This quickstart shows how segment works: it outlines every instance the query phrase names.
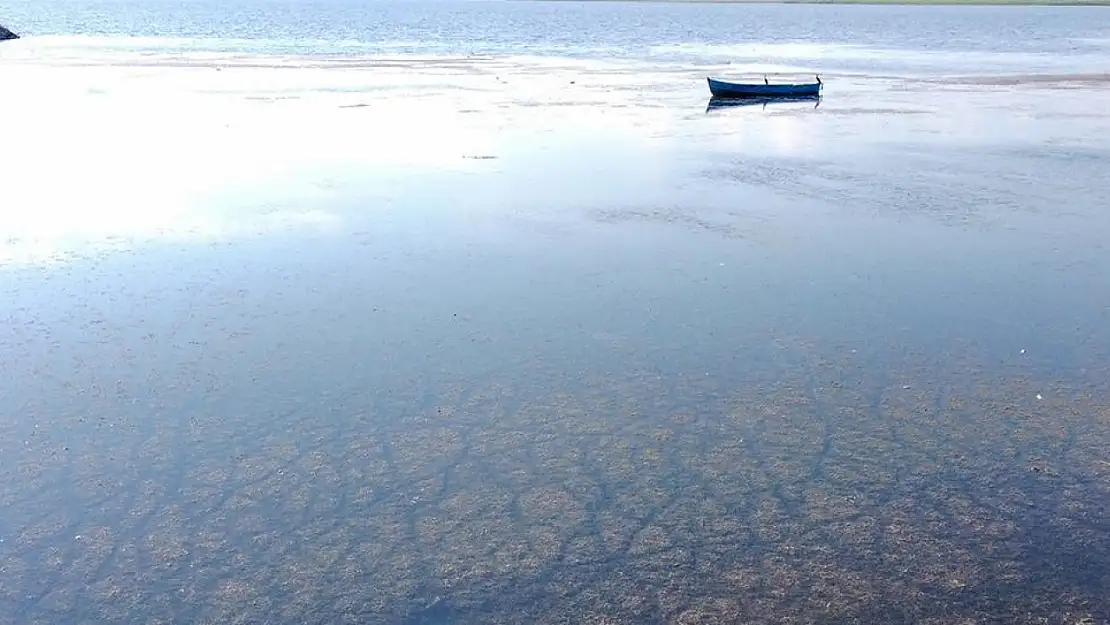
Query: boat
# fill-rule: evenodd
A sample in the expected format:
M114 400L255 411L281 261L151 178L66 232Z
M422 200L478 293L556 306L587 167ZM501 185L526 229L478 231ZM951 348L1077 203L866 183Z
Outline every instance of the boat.
M735 83L717 80L707 76L709 88L712 95L717 98L788 97L819 96L823 84L818 75L815 83L789 84L771 84L765 79L764 84L752 83Z

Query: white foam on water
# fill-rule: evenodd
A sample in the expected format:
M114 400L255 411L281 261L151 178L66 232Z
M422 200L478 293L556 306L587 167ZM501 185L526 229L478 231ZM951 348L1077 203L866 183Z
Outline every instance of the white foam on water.
M1075 38L1070 40L1072 42L1099 48L1110 48L1110 38Z
M818 57L835 58L871 58L874 54L874 49L864 46L845 44L818 44L797 42L789 43L753 43L717 44L682 43L653 46L650 52L654 54L676 54L734 58L775 58L787 60L809 59Z
M972 69L979 71L1048 71L1065 65L1079 67L1102 67L1105 63L1105 56L1097 54L1074 54L1063 58L1058 55L1021 52L992 52L973 50L937 50L882 48L853 44L821 44L801 42L777 43L745 42L727 45L683 43L652 47L652 54L663 56L675 55L772 68L784 64L792 70L850 70L857 67L889 67L897 71L902 69L956 72Z

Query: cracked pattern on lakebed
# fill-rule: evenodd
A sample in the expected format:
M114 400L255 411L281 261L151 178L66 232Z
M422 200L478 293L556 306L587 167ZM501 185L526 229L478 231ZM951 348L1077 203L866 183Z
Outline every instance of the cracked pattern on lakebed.
M1104 515L1110 492L1110 407L1094 373L1090 385L996 374L957 359L868 365L847 354L838 359L812 357L798 344L750 382L726 389L705 376L671 377L636 369L568 384L552 371L550 388L525 385L516 378L450 383L338 402L324 415L305 408L282 414L252 414L250 406L134 417L102 396L99 416L43 418L40 428L77 428L80 435L67 447L33 435L0 466L0 623L609 623L1095 623L1110 613L1110 527ZM26 437L6 418L0 438Z

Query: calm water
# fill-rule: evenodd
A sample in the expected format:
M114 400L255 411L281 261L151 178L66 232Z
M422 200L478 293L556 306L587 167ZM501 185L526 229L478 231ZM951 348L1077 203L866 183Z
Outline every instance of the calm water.
M0 623L1049 623L1094 625L1110 619L1110 387L1110 271L1105 240L1110 224L1110 11L1094 8L954 8L451 2L0 1L0 21L29 37L0 45L4 149L0 164ZM706 75L761 77L764 71L785 78L820 72L827 85L822 102L707 109Z

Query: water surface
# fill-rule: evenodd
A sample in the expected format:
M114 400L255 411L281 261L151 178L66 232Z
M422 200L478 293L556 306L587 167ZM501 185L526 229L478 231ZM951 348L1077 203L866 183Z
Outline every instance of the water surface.
M29 38L0 47L3 119L20 121L5 128L0 249L0 623L106 622L239 623L871 622L1098 623L1108 616L1108 422L1106 217L1109 94L1104 75L1106 31L1100 9L832 7L530 3L131 3L4 3L0 14ZM706 110L705 75L762 75L821 72L828 87L823 101Z

